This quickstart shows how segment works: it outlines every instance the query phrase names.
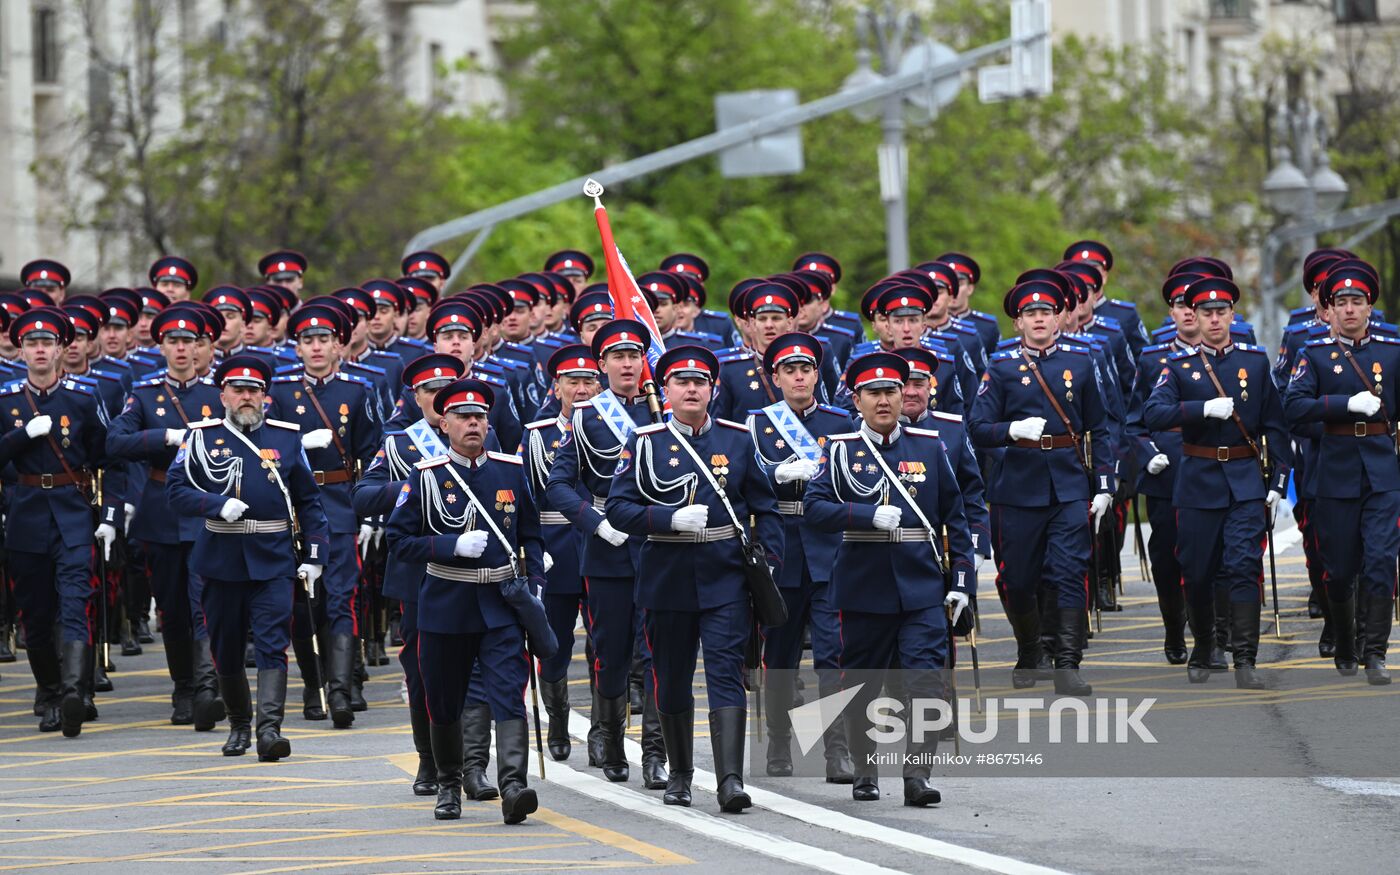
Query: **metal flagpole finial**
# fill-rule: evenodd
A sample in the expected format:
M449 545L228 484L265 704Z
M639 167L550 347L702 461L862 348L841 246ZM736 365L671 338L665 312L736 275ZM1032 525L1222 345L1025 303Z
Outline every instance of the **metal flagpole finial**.
M595 203L595 207L602 207L600 197L604 192L604 187L594 179L588 178L585 183L583 189L583 194L594 199Z

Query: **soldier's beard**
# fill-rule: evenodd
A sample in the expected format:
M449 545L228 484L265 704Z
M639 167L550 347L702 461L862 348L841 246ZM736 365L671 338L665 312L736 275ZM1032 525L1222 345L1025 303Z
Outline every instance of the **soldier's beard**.
M246 431L251 431L261 426L264 416L262 410L253 410L235 410L230 412L229 419L233 424Z

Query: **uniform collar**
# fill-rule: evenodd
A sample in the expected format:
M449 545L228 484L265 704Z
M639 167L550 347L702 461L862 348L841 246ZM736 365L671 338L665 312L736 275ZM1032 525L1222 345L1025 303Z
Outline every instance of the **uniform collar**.
M1203 342L1197 346L1197 350L1205 353L1213 357L1223 357L1234 351L1235 347L1234 343L1227 343L1226 346L1219 350L1214 349L1210 345Z
M819 404L814 396L811 404L806 408L800 411L796 411L801 419L805 420L809 418L817 411Z
M1092 305L1092 310L1097 310L1109 302L1109 299L1105 295L1101 295Z
M479 468L485 465L489 459L489 455L484 449L475 459L471 459L459 453L454 449L449 447L448 451L448 455L452 461L470 468Z
M32 380L26 377L26 386L33 395L43 398L56 393L62 385L64 378L64 374L60 373L57 377L52 385L46 389L42 389L35 385Z
M917 418L911 419L901 414L900 421L901 425L916 425L925 421L931 417L931 412L928 410L924 410Z
M303 370L302 375L303 381L309 386L318 388L322 388L337 379L338 373L338 369L333 369L326 377L318 378L311 375Z
M395 335L382 344L378 344L371 340L368 348L375 351L386 352L392 351L390 348L401 339L399 335Z
M677 419L673 418L669 421L677 432L683 435L690 436L700 436L709 432L713 425L713 418L707 414L706 419L699 429L695 429Z
M1027 346L1022 342L1019 349L1026 355L1032 358L1043 358L1047 357L1055 352L1059 349L1059 344L1057 340L1042 350L1037 350Z
M1339 334L1336 337L1336 341L1341 345L1353 348L1359 348L1368 345L1372 336L1368 333L1358 340L1353 340Z
M255 429L246 430L232 421L232 419L226 414L222 422L224 427L233 432L249 436L266 422L266 418L263 419Z
M902 426L897 422L894 429L888 436L882 435L869 427L868 423L862 422L860 432L871 440L876 446L887 447L892 446L900 437L902 433Z
M199 375L195 374L192 378L187 381L180 381L172 378L167 371L164 380L167 386L171 389L187 389L193 386L200 381Z
M1195 346L1184 341L1178 336L1173 338L1168 344L1174 351L1194 351Z

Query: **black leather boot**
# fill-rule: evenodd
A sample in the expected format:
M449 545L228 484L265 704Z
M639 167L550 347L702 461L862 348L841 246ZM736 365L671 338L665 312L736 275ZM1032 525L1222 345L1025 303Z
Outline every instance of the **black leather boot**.
M941 793L929 783L931 772L931 758L936 752L938 738L936 734L928 733L924 743L914 744L912 736L906 747L906 753L911 763L903 768L903 805L909 807L927 807L941 802Z
M259 762L274 762L291 755L291 743L279 733L284 715L287 681L287 672L283 669L268 669L257 672L257 718L256 741Z
M61 727L60 704L63 698L62 675L58 653L51 644L46 646L31 648L27 651L30 667L36 683L36 699L40 732L58 731Z
M1375 685L1387 685L1391 683L1391 676L1387 668L1385 660L1392 624L1392 603L1374 596L1368 603L1368 608L1363 620L1365 643L1362 652L1362 658L1368 684Z
M85 641L63 641L59 651L62 694L60 707L61 727L64 736L71 738L79 735L87 713L84 698L86 683L92 668L93 655L90 646Z
M721 811L727 813L737 813L751 807L752 802L743 785L743 766L744 762L746 711L745 707L725 707L711 710L709 716L712 746L717 782L717 797Z
M327 677L327 703L333 725L338 729L350 728L354 721L354 713L351 706L351 694L352 674L354 669L353 653L356 648L356 640L349 635L330 635L328 643L328 653L322 654L326 657Z
M657 711L669 766L668 780L663 799L664 804L689 807L692 801L691 784L693 777L693 734L695 713L693 709L679 714L668 714Z
M1013 687L1019 689L1033 687L1044 668L1040 665L1044 650L1041 638L1041 618L1038 612L1030 611L1024 613L1007 615L1015 637L1017 649L1017 660L1012 672Z
M14 626L13 622L7 621L0 624L0 663L13 663L17 661L17 657L12 642L14 630Z
M527 816L538 809L537 793L527 785L529 745L529 734L526 719L496 722L496 751L503 820L506 825L513 825L525 821Z
M1343 676L1356 676L1358 669L1358 659L1355 647L1356 638L1355 627L1357 619L1356 612L1356 600L1349 598L1343 602L1329 597L1328 602L1336 643L1333 656L1335 668Z
M568 727L569 707L568 682L566 678L555 682L539 681L540 695L545 707L549 722L547 744L550 755L556 761L566 761L571 753L571 740Z
M351 649L353 671L351 677L350 697L352 712L363 712L368 710L368 704L363 691L369 677L361 649L356 642Z
M1056 694L1074 696L1087 696L1092 694L1092 686L1083 680L1078 671L1082 655L1081 645L1087 624L1087 614L1083 611L1072 608L1058 610L1057 650L1054 686Z
M327 720L327 714L322 705L322 684L321 671L312 638L292 638L293 650L296 662L301 674L303 685L302 699L303 703L303 719L310 721Z
M91 672L92 680L90 689L95 692L109 692L114 690L114 686L108 674L108 669L101 644L93 644L93 668Z
M823 734L823 740L826 764L826 783L845 785L853 784L854 779L854 768L852 763L846 736L846 724L844 720L835 719ZM840 689L832 689L833 693ZM825 693L819 693L824 697Z
M241 672L235 675L219 676L217 680L229 722L229 735L222 748L223 756L242 756L251 746L252 703L246 675Z
M434 818L440 820L460 819L463 781L464 749L463 745L464 727L460 721L449 724L430 724L428 728L432 757L436 765L437 800L434 810Z
M1309 619L1318 619L1324 617L1324 610L1322 606L1323 599L1317 589L1312 589L1309 594L1307 605L1307 612Z
M166 637L164 644L168 673L173 683L171 725L191 725L194 721L193 709L194 681L193 639L173 640Z
M1227 592L1222 588L1217 587L1214 596L1214 631L1215 643L1211 657L1211 671L1223 672L1229 670L1229 660L1226 655L1233 652L1234 645L1231 639L1230 618L1230 604Z
M1163 622L1164 634L1164 655L1170 665L1181 665L1187 662L1188 657L1184 633L1187 624L1184 600L1179 584L1169 581L1159 592L1159 607Z
M220 697L220 690L208 640L195 639L192 646L194 677L193 722L195 731L202 732L211 731L226 715L225 703Z
M418 768L412 784L412 793L417 796L433 796L438 794L438 783L436 763L433 754L429 718L426 711L410 708L409 712L414 746L419 758Z
M791 727L789 711L793 706L792 702L794 693L793 682L794 672L786 669L765 672L765 684L767 699L767 716L768 746L766 754L766 775L776 777L787 777L793 775L793 764L791 750Z
M643 786L646 790L662 790L668 785L668 776L666 766L666 750L654 697L643 695L641 746L642 752Z
M1335 638L1328 601L1325 597L1320 603L1322 608L1323 616L1323 624L1318 641L1318 653L1321 658L1333 658L1335 654Z
M137 640L141 643L154 643L154 638L149 627L148 618L144 615L137 618L136 631Z
M1239 603L1231 601L1230 606L1230 633L1234 648L1233 656L1236 687L1240 689L1265 689L1265 684L1255 668L1260 634L1260 606L1258 602Z
M1215 670L1212 662L1214 649L1216 645L1214 612L1188 606L1188 624L1193 636L1193 645L1187 664L1188 682L1199 685L1208 681L1211 673Z
M634 653L628 676L628 702L631 713L640 714L642 710L642 701L645 695L642 665L642 660L639 653Z
M630 775L629 765L625 754L624 743L626 725L628 721L628 699L626 695L610 698L595 694L594 710L599 716L603 746L602 768L605 777L612 782L626 782Z
M127 619L122 622L120 639L121 655L127 657L140 655L144 652L141 645L135 638L135 625L134 621Z
M880 792L878 782L878 766L871 762L871 758L875 751L875 744L866 733L870 726L865 717L863 700L857 699L856 706L847 706L843 721L846 726L846 734L853 766L852 798L856 801L876 801L880 799Z
M466 705L459 724L461 731L463 749L462 764L462 783L467 796L476 801L484 801L498 798L498 789L490 782L486 771L489 764L492 719L489 705Z

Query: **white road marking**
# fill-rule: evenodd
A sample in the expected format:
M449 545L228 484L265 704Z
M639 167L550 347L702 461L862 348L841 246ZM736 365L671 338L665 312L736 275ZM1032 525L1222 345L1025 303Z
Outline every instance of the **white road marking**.
M885 826L759 788L746 781L744 786L756 805L791 818L860 839L886 844L905 852L912 852L982 870L1013 875L1065 875L1060 871L1008 857L970 848ZM715 792L717 784L716 777L712 772L695 768L693 788ZM579 712L570 710L570 734L581 739L586 737L589 726L588 719ZM636 765L641 763L641 748L637 742L627 739L626 748L629 760Z
M1348 778L1332 777L1313 778L1315 784L1325 788L1335 790L1350 795L1361 795L1395 797L1400 797L1400 784L1390 782L1366 781Z

